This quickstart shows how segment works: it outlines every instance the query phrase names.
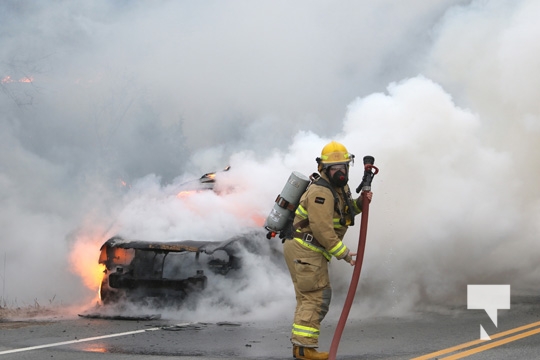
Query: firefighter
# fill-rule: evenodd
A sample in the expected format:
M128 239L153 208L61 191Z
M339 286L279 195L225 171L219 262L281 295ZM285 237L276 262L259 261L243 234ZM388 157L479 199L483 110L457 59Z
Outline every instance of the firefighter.
M328 352L317 352L320 323L328 312L331 298L331 289L328 271L328 264L332 256L348 262L351 266L355 265L356 254L350 251L342 242L348 227L354 224L354 216L361 212L363 195L353 200L348 184L349 167L354 158L343 144L333 141L323 147L320 157L316 159L318 164L318 173L312 175L312 183L302 196L294 218L292 236L284 241L284 256L291 275L297 301L292 328L291 341L293 345L293 356L297 359L321 360L328 359ZM366 192L366 199L371 202L372 192Z

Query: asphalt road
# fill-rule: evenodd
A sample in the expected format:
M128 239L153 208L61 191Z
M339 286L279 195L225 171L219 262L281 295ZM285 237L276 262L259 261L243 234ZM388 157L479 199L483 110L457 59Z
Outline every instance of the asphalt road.
M172 321L165 318L141 320L115 320L76 317L67 319L0 321L0 359L83 359L168 359L173 358L201 360L224 359L292 359L292 350L289 340L290 324L285 322L193 323ZM413 359L417 360L466 358L472 360L540 359L540 297L530 297L512 298L511 310L499 310L497 328L483 310L450 309L440 312L426 312L405 317L388 317L350 320L345 328L338 350L338 359ZM325 320L320 341L321 349L329 349L338 317ZM487 341L480 341L480 324L492 339Z

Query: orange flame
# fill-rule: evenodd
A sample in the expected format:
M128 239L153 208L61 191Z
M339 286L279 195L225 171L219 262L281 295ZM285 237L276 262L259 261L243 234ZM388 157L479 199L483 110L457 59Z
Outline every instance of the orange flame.
M255 215L251 215L251 219L253 223L257 226L261 227L264 226L265 222L266 222L266 218L260 215L254 214Z
M25 77L21 78L18 80L12 79L11 76L6 76L0 80L0 83L4 84L17 82L22 83L32 83L34 79L32 78L34 77Z
M129 188L127 189L131 188L131 185L129 183L124 180L120 178L119 177L118 182L119 186L123 188Z
M191 190L189 191L181 191L175 196L178 198L183 198L188 196L196 192L197 191Z
M95 290L97 295L101 283L105 266L98 263L99 255L99 250L103 241L102 237L98 236L93 236L85 234L80 234L71 251L69 260L70 262L72 271L81 277L86 287L92 290Z

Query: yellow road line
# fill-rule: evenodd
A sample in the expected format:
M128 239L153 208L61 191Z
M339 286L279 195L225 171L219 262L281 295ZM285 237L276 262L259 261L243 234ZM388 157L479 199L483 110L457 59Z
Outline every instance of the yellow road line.
M474 348L467 351L443 358L440 360L451 360L460 359L467 356L480 352L496 347L503 345L510 342L518 340L522 338L534 335L540 333L540 328L538 328L533 330L503 339L495 342L491 342L485 345Z
M473 341L468 342L422 356L411 359L412 360L426 360L431 359L435 357L453 352L471 347L479 344L488 342L490 340L482 340L478 339ZM489 337L493 340L499 338L522 331L528 329L538 326L540 326L540 321L526 325L495 334ZM532 334L527 333L521 334L530 334L522 337L533 335L540 332L540 329L536 329ZM520 334L509 339L516 338L505 342L504 343L520 339L515 337L520 336ZM492 344L498 344L491 347L503 345L498 343L506 340L501 340ZM443 359L453 359L455 358L447 357ZM485 345L478 348L482 348L489 345Z

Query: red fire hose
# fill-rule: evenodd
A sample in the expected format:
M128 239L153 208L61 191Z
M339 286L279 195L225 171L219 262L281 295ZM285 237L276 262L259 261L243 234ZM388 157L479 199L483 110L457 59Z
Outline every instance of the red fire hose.
M371 180L374 175L378 173L378 168L373 166L373 162L366 164L366 158L364 158L365 170L362 192L364 196L362 203L362 210L360 230L358 247L356 261L354 268L353 273L348 292L342 311L341 315L336 328L329 352L329 360L335 360L340 340L353 302L360 276L364 255L366 240L369 210L369 202L365 196L371 189ZM375 172L371 172L373 168Z

